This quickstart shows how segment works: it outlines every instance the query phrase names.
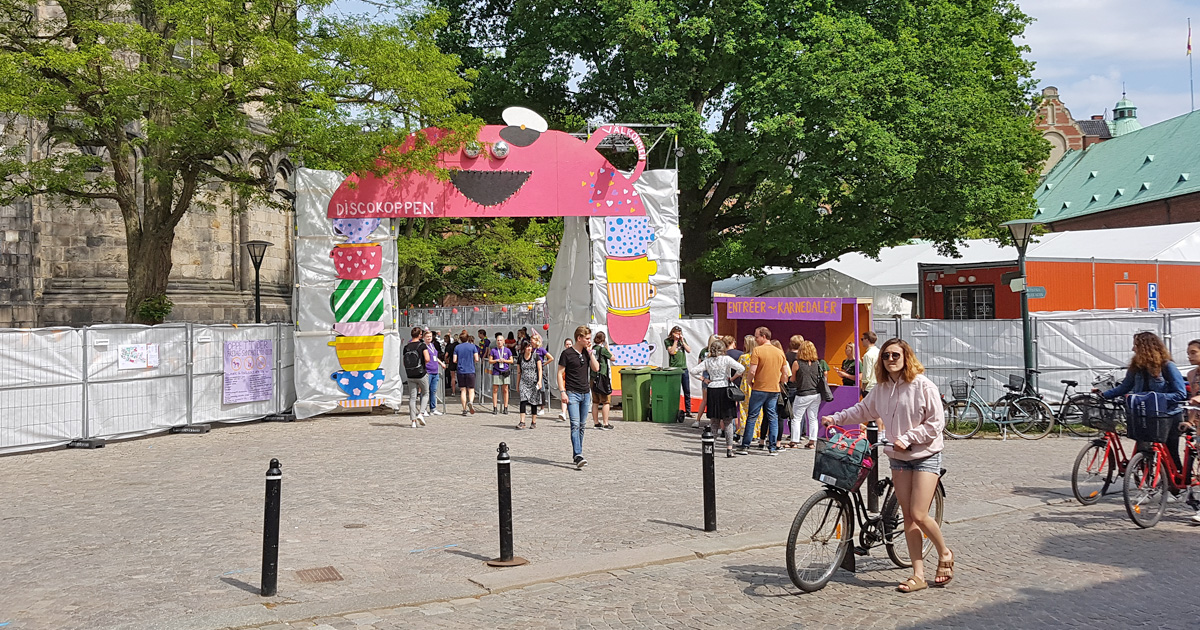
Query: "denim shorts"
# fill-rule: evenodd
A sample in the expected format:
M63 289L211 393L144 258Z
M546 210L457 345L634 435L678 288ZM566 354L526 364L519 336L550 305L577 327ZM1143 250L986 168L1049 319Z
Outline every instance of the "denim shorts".
M936 474L940 474L942 466L942 452L939 452L926 457L913 460L905 460L889 457L891 470L926 472Z

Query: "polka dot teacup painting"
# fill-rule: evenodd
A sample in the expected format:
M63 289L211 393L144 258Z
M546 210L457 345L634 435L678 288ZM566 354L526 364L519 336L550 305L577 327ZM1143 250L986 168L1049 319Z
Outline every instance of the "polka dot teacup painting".
M656 238L654 231L650 226L648 217L605 217L605 248L609 256L615 256L624 257L645 255L649 246Z
M374 230L378 227L382 220L378 218L344 218L333 220L333 226L336 231L346 237L348 242L353 243L362 243L367 242Z
M650 364L651 355L655 347L654 345L647 342L635 343L637 344L622 345L616 344L610 345L609 349L613 356L613 361L615 364L631 366L641 366Z

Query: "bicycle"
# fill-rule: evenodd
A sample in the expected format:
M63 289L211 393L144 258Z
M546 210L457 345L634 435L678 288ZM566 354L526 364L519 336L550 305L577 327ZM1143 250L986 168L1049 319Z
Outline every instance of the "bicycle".
M1083 505L1093 505L1105 494L1118 477L1125 477L1130 459L1126 454L1118 429L1124 414L1124 407L1121 403L1108 401L1096 396L1081 408L1082 421L1084 425L1102 433L1102 437L1094 439L1084 446L1075 459L1071 480L1074 497Z
M875 489L866 490L884 499L879 514L868 513L860 486L865 475L860 474L859 481L849 491L823 481L824 487L812 495L800 508L791 526L787 540L786 559L788 573L792 583L805 592L813 592L824 588L839 567L855 572L855 556L867 556L872 548L883 544L891 561L898 567L906 568L912 565L905 538L902 515L890 478L879 479ZM941 481L946 471L942 468L929 513L940 526L943 521L945 491ZM933 548L932 542L925 537L921 557L927 557ZM855 521L859 526L858 543L850 554L855 537ZM888 445L887 440L879 439L875 445ZM804 552L802 556L796 557L801 546ZM846 435L854 435L858 431L850 431Z
M1094 438L1101 436L1101 431L1084 423L1084 409L1095 401L1095 394L1075 392L1071 391L1078 386L1079 382L1074 380L1060 380L1065 387L1059 405L1059 411L1056 417L1056 423L1077 437ZM1114 373L1110 372L1092 381L1093 390L1097 388L1110 389L1116 385Z
M1028 394L1026 385L1028 379L1015 375L1009 375L1009 383L1004 387L1009 391L993 403L987 403L977 391L976 383L985 379L976 374L979 370L968 370L970 383L960 380L951 381L952 399L945 407L945 435L957 439L967 439L978 433L986 419L996 423L1006 433L1009 426L1023 439L1040 439L1051 431L1054 421L1054 415L1050 408L1040 397ZM1036 369L1028 373L1039 373Z
M1149 448L1137 451L1129 460L1123 486L1124 503L1128 514L1135 524L1142 528L1154 527L1164 515L1169 496L1168 492L1174 493L1200 485L1200 481L1194 471L1198 452L1195 442L1196 429L1192 427L1182 432L1185 442L1183 470L1177 470L1165 444L1156 442L1150 444ZM1186 503L1195 510L1200 504L1194 496L1189 496ZM1181 410L1200 411L1200 406L1180 405Z

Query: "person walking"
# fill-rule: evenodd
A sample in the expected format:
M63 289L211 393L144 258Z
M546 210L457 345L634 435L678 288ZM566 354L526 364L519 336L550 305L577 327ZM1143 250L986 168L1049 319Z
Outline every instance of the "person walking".
M446 345L446 372L448 379L448 386L447 391L448 395L452 396L457 394L457 359L455 351L458 344L458 339L448 335ZM466 334L464 329L462 334Z
M791 369L786 363L786 357L780 349L771 344L771 331L766 327L758 327L755 331L755 347L751 354L750 362L746 377L751 381L751 392L749 398L748 417L752 418L762 412L767 424L768 455L777 455L777 444L778 416L777 401L782 387L791 376ZM752 433L748 430L743 436L739 454L747 454Z
M561 408L556 421L568 421L568 412L565 405L561 407ZM564 340L564 346L562 352L571 349L573 346L573 341L569 338ZM560 351L560 357L562 356Z
M689 369L690 374L702 378L705 388L705 397L706 405L702 410L709 419L711 427L724 435L726 443L727 458L734 457L733 444L734 428L732 424L737 415L736 403L728 396L728 389L732 384L732 376L740 376L746 368L739 362L729 357L726 353L727 348L722 338L715 336L710 341L704 361Z
M687 354L692 351L684 338L682 328L674 325L664 343L668 356L668 367L680 369L684 372L681 379L681 385L684 401L685 413L684 417L692 418L692 408L690 386L690 377L687 372Z
M613 426L609 422L612 387L610 364L613 357L606 344L606 335L602 330L595 334L593 341L593 353L600 369L591 374L592 400L592 413L594 421L594 428L600 430L612 430Z
M479 351L472 337L464 331L460 334L459 343L455 348L456 366L456 376L459 387L460 398L462 405L462 415L465 416L469 413L474 414L475 412L473 405L476 382L476 366L480 359Z
M525 414L528 407L530 416L530 429L535 429L538 410L542 400L543 365L532 339L523 339L518 351L516 361L519 402L519 420L518 429L525 429Z
M934 544L939 557L933 585L944 587L954 578L954 555L947 545L938 524L928 513L941 474L944 443L942 433L945 421L940 392L935 384L924 375L924 368L907 342L894 337L883 344L882 363L876 363L875 374L877 385L867 397L852 407L822 419L824 426L859 424L882 419L884 437L889 444L884 450L889 459L894 490L903 515L906 545L912 562L913 575L898 585L897 590L908 593L925 589L929 586L924 577L923 545L926 537Z
M503 403L500 409L504 415L508 415L509 387L511 380L511 367L514 362L512 350L506 346L503 333L496 333L494 346L489 350L488 361L491 366L492 384L493 415L497 415L497 406L501 399L498 393L502 395Z
M551 399L550 390L550 374L553 370L549 366L555 361L555 357L546 349L544 340L540 333L534 332L531 337L537 355L541 361L543 378L542 385L542 391L543 411L549 408ZM564 420L560 412L560 416L556 420Z
M436 336L433 332L425 331L422 340L426 346L430 359L426 364L426 369L428 377L429 393L429 415L445 415L437 406L439 395L439 385L441 372L446 368L446 364L441 360L438 344L433 343Z
M702 388L702 397L696 420L691 427L700 429L702 416L704 416L707 408L707 400L708 386ZM697 361L703 363L709 354L709 350L714 340L720 340L721 336L711 334L706 344L697 355ZM700 375L702 382L710 376L705 372ZM709 423L711 426L711 417ZM725 343L722 343L723 348Z
M880 351L876 346L877 336L873 331L865 331L861 336L860 341L863 351L860 376L862 390L861 395L865 398L873 390L877 383L877 368Z
M408 383L409 406L411 427L425 426L425 413L426 397L429 392L429 381L427 377L426 366L430 360L430 351L427 345L422 340L424 333L421 327L413 327L410 332L411 336L410 342L404 346L402 360Z
M584 468L588 462L583 456L583 442L584 432L590 400L590 372L599 371L599 365L591 351L591 330L586 326L579 326L575 331L573 345L561 353L558 362L558 385L560 389L562 404L566 407L570 423L573 460L578 470Z
M1183 413L1179 405L1188 399L1184 378L1173 361L1170 353L1160 337L1153 332L1145 331L1134 334L1132 350L1134 354L1123 381L1115 387L1099 394L1108 401L1129 394L1152 392L1164 394L1167 405L1167 416L1157 420L1169 425L1165 445L1177 470L1184 470L1179 454L1180 426L1183 421ZM1140 440L1137 445L1138 450L1147 450L1149 444ZM1135 437L1132 423L1129 437Z
M814 449L819 427L820 386L821 380L826 378L826 372L822 371L815 345L810 341L802 341L796 360L792 365L793 379L796 388L790 436L791 440L790 447L795 448L800 446L799 437L802 431L806 431L807 443L805 448Z

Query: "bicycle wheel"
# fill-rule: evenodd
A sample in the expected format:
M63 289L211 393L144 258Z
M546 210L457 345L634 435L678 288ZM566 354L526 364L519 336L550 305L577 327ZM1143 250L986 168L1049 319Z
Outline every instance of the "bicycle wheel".
M1015 432L1022 438L1034 440L1044 437L1051 431L1054 421L1053 413L1047 404L1039 398L1029 396L1025 396L1009 402L1006 412L1008 421Z
M1100 436L1101 432L1097 429L1088 426L1083 423L1084 417L1084 408L1095 403L1095 398L1089 394L1081 394L1070 397L1063 405L1057 417L1056 421L1075 436L1088 438Z
M904 532L902 513L899 507L895 493L891 492L885 500L881 513L883 525L885 547L888 555L894 564L902 568L911 567L912 562ZM929 514L940 527L943 523L944 507L944 495L939 484L934 494L929 510ZM927 558L934 547L932 541L923 534L922 558Z
M825 487L809 498L797 513L788 535L786 551L786 561L789 577L796 586L806 592L813 592L823 588L841 564L849 550L852 540L851 516L852 510L846 497Z
M967 439L973 436L982 428L984 415L978 406L968 401L955 400L947 402L944 407L945 413L945 422L944 433L948 436L955 439Z
M1127 466L1123 488L1124 503L1128 514L1135 524L1143 528L1149 528L1155 526L1165 511L1167 499L1166 484L1166 472L1158 461L1156 451L1140 452L1133 454Z
M1116 476L1115 456L1109 448L1107 440L1096 440L1084 446L1076 457L1072 474L1072 490L1075 497L1082 505L1093 505L1106 493Z

